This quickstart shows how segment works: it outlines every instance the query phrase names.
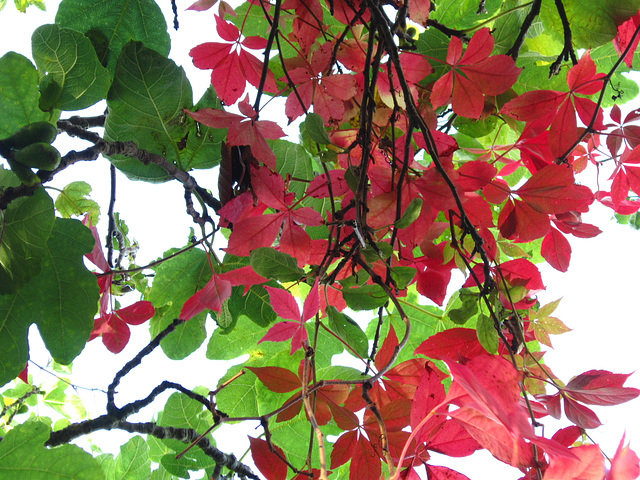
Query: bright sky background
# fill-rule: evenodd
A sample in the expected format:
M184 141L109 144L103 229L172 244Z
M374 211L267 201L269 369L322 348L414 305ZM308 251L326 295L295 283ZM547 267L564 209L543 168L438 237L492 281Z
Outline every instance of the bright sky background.
M546 360L556 374L565 381L589 369L605 369L619 374L640 370L640 306L640 233L611 221L611 210L594 203L591 211L582 220L600 227L605 233L593 239L570 238L573 254L569 273L562 274L550 268L542 270L547 290L538 295L543 305L564 296L555 314L575 331L551 338L556 349L548 352ZM185 212L182 186L177 182L155 185L129 181L120 174L116 207L141 246L137 262L143 264L160 256L169 248L186 244L192 222ZM141 366L120 387L123 396L115 397L118 405L145 396L149 390L165 379L177 381L190 388L201 384L213 389L226 368L204 358L204 346L185 361L170 362L159 351L147 357ZM98 340L91 343L74 363L74 381L83 387L106 388L116 371L150 339L145 325L132 328L132 341L120 355L112 355ZM209 73L194 69L187 52L195 45L212 39L214 29L213 10L202 13L184 11L192 0L178 1L181 29L177 32L171 30L173 38L171 58L184 67L194 88L194 99L199 99L209 80ZM59 2L47 0L48 12L42 12L31 6L26 15L17 13L10 0L0 15L0 56L11 49L30 57L30 38L32 30L44 23L51 23ZM601 444L606 454L613 455L624 430L636 451L640 450L640 400L618 406L593 408L606 425L590 432L593 440ZM109 183L109 165L105 159L70 168L68 174L57 175L52 185L61 188L73 180L85 180L95 188L92 197L104 208L102 219L106 218ZM493 460L486 462L488 454L474 455L466 459L443 458L441 462L434 460L433 464L443 464L459 470L474 480L517 479L518 471ZM90 437L107 452L115 453L128 436L114 431L94 434ZM104 412L105 394L80 391L90 410L96 415ZM215 189L217 181L212 172L196 172L195 176L202 187ZM32 335L32 358L43 366L48 357L43 347L33 347L38 335ZM584 184L596 185L595 169L579 178ZM62 134L57 144L63 155L70 147ZM630 378L626 385L640 388L640 372ZM162 4L171 26L170 1L162 0ZM548 437L558 428L544 419ZM30 373L44 379L35 367L30 367ZM102 236L106 233L106 222L99 225ZM640 101L636 100L632 106L622 108L639 108ZM161 408L167 396L163 396L156 408ZM214 323L210 321L207 328L210 334ZM242 454L242 449L234 449L236 454Z

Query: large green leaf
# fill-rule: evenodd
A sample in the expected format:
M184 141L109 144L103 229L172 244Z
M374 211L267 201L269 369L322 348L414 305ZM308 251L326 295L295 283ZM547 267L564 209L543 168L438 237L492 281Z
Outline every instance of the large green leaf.
M42 257L45 252L45 245L53 229L55 217L52 200L43 188L38 188L32 197L22 197L12 202L4 214L4 223L0 246L0 294L14 293L40 271Z
M60 3L55 22L61 26L85 33L97 43L101 39L106 43L105 56L101 58L107 65L108 69L113 73L119 55L124 45L133 40L142 42L147 47L152 49L165 56L169 55L170 45L170 40L164 16L158 4L151 0L112 0L106 2L102 0L65 0Z
M52 106L65 110L78 110L89 107L105 97L109 88L110 78L106 69L102 66L92 45L88 38L76 31L52 25L43 25L34 31L32 38L32 47L34 59L38 68L41 79L47 74L48 81L52 81L61 87L60 95L56 100L52 100Z
M178 318L184 304L191 296L204 287L211 277L211 268L205 252L198 249L193 249L182 253L162 263L155 268L156 274L148 299L156 306L156 314L150 322L151 336L155 336L176 318ZM206 313L202 313L180 326L170 335L163 340L161 345L166 355L173 359L183 359L198 348L206 338L205 323ZM170 250L167 255L176 252Z
M587 2L580 0L562 0L571 29L574 46L578 48L592 48L606 43L613 39L617 32L618 25L637 13L640 8L640 0L591 0ZM554 0L543 0L540 14L546 29L554 34L557 38L563 35L562 24Z
M149 456L147 443L141 436L136 436L120 447L120 452L115 458L111 455L104 455L100 458L103 471L105 472L105 480L144 480L148 479L151 472L151 462Z
M14 52L7 52L0 60L0 110L2 114L0 118L0 140L8 137L23 127L36 121L47 120L49 115L41 111L38 106L39 95L38 90L38 74L34 66L26 57Z
M473 27L490 18L496 13L502 4L502 0L487 0L484 4L486 11L482 13L478 13L479 2L476 0L439 0L436 5L435 11L431 14L430 18L436 20L450 28L459 29L467 29Z
M63 364L69 364L82 350L94 325L93 320L99 296L99 290L95 275L87 270L83 262L83 255L92 251L94 239L90 231L77 220L57 218L42 258L41 272L13 295L0 295L0 384L4 384L19 374L28 359L27 329L32 323L36 323L47 348L56 361Z
M65 445L51 449L44 447L44 443L48 440L50 433L49 426L35 418L10 430L0 444L0 477L4 480L98 480L105 479L101 466L91 455L75 445Z
M173 62L139 42L130 42L123 48L115 70L115 77L107 98L109 113L105 125L105 138L109 140L124 141L135 141L138 147L162 156L181 167L179 145L187 134L189 126L184 110L192 107L192 90L184 71ZM164 169L156 165L144 165L139 160L126 157L117 156L110 159L117 167L132 179L161 182L171 179Z
M68 364L81 352L93 328L99 293L99 288L95 275L84 266L83 256L92 250L95 241L91 231L77 220L57 218L46 248L41 273L17 293L24 299L30 318L35 320L46 347L57 362L63 364Z

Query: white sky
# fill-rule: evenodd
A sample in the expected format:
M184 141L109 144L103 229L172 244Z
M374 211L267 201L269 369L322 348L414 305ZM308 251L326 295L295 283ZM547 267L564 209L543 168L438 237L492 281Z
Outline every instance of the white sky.
M603 369L618 373L629 373L640 369L640 327L640 233L610 221L612 211L594 204L590 213L584 216L583 221L598 225L605 233L593 239L570 238L573 254L569 273L562 274L549 268L542 271L547 290L538 295L544 304L564 296L556 315L574 331L552 338L555 348L546 355L546 362L565 381L589 369ZM191 223L184 211L183 190L177 182L155 185L128 181L120 175L117 207L141 246L139 263L157 258L168 248L185 244ZM136 377L122 384L120 406L127 401L127 389L132 399L139 398L164 379L179 381L188 387L203 385L213 388L226 369L205 358L201 349L185 361L177 362L168 361L158 352L143 362L144 378ZM116 356L107 351L98 340L93 342L74 363L74 381L81 386L106 388L114 373L148 341L147 325L132 328L132 341L123 353ZM194 88L194 99L198 99L206 87L210 73L194 69L187 54L191 47L210 39L214 28L212 11L201 13L183 11L192 1L178 1L181 28L177 33L173 31L172 58L184 67ZM51 23L59 2L47 0L49 11L45 13L31 7L26 15L17 13L10 1L0 15L0 56L10 49L30 57L30 35L35 27L44 23ZM592 438L601 444L607 454L612 456L625 429L633 448L640 451L640 404L637 400L620 406L594 408L606 426L591 431ZM53 185L60 187L74 180L87 180L94 188L93 198L106 210L108 198L108 162L100 158L96 163L70 168L68 174L57 176ZM473 480L516 479L519 472L496 461L485 462L479 459L488 455L475 455L466 459L445 458L441 463L465 473ZM115 452L128 435L106 432L90 436L107 451ZM195 175L202 186L215 189L216 179L210 171ZM85 397L87 401L97 401L98 414L102 413L104 394L92 393ZM42 348L32 348L32 357L42 364L47 362ZM626 385L640 388L640 374L635 374ZM594 171L581 178L584 184L595 184ZM557 428L545 419L549 437ZM170 2L165 0L162 6L170 16ZM37 368L31 368L31 373L37 374ZM101 234L107 229L101 224ZM67 151L60 145L63 154Z

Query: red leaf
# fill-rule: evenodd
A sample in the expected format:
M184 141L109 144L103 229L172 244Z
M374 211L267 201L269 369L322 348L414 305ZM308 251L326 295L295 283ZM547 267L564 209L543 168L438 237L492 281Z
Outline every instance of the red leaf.
M112 312L117 315L123 321L130 325L139 325L152 318L155 314L155 310L150 301L139 301L129 306Z
M304 302L302 317L302 321L305 322L317 314L319 310L320 306L318 283L317 276L315 281L310 292Z
M349 480L379 480L381 473L381 463L380 458L374 449L370 441L362 435L359 435L351 460Z
M292 339L296 332L301 326L301 322L289 321L285 321L283 322L279 322L272 326L265 335L258 343L265 341L280 342Z
M264 286L269 294L271 305L278 316L288 320L295 320L299 322L301 317L299 307L293 295L288 291L280 288L276 288L268 286Z
M609 406L623 403L632 400L640 395L640 389L621 387L629 375L623 374L614 374L608 371L596 370L591 370L580 375L571 380L563 390L576 400L588 404Z
M88 259L95 265L104 273L111 271L103 252L100 238L96 227L90 224L89 215L88 213L83 220L83 224L90 229L95 241L93 249L90 253L85 255L87 259Z
M623 435L612 461L610 471L607 473L606 480L636 480L640 475L640 460L634 451L629 448L629 445L624 445L625 436Z
M28 384L29 384L28 377L28 364L26 364L25 367L18 376L19 379Z
M544 480L602 480L605 473L604 462L604 458L598 445L585 445L569 449L577 458L560 457L551 458L551 462L544 475Z
M331 457L330 469L334 469L346 463L353 458L354 453L356 446L358 433L356 430L347 432L339 437L333 446Z
M103 325L102 336L103 343L107 349L113 353L120 353L126 346L130 338L130 330L127 324L114 315L110 313L107 320Z
M534 174L517 192L520 197L538 212L550 214L571 211L584 211L594 200L593 192L586 186L575 185L573 172L569 167L562 165L549 165Z
M197 0L197 1L187 8L187 10L204 11L205 11L209 9L217 3L217 0Z
M270 450L269 445L265 440L253 438L249 436L250 446L252 457L256 466L267 480L286 480L287 472L288 468L286 463L277 454ZM273 447L284 459L285 457L283 450L273 444Z
M545 127L550 125L554 115L558 108L569 94L561 92L549 90L537 90L526 92L510 101L501 109L501 113L509 116L517 120L527 122L534 121L538 122Z
M594 412L590 409L566 396L564 396L563 399L565 413L568 419L578 426L587 429L596 428L602 425L602 423Z
M550 232L545 237L542 243L541 250L542 255L552 267L561 272L566 272L569 266L571 254L571 246L565 237L558 230L551 228Z
M246 286L256 285L268 282L268 280L255 272L251 266L247 266L217 275L219 278L229 282L233 286L245 285Z
M482 189L493 180L497 172L496 167L488 163L481 161L471 161L462 165L458 170L459 177L456 182L457 186L464 191L476 191Z
M516 370L512 364L502 357L486 355L480 355L472 359L463 365L445 360L452 374L454 381L448 393L448 397L455 403L465 407L473 408L489 418L499 422L517 437L530 437L534 435L533 429L524 410L519 403L520 393L520 388L519 384L522 379L522 373ZM469 397L458 397L462 392L466 393Z
M640 24L640 12L618 26L618 32L613 41L614 46L619 56L621 56L629 45L634 34ZM640 36L637 36L634 41L629 51L624 58L625 63L630 69L632 66L634 54L640 41Z
M428 480L469 480L469 478L463 474L462 474L447 467L442 466L426 465L426 469L428 477Z
M451 268L428 268L424 271L418 270L417 275L417 288L419 293L430 299L438 305L442 306L446 298L447 288L451 279Z
M190 298L185 303L180 314L180 318L184 320L189 320L206 309L213 310L217 312L221 312L222 304L226 299L230 297L232 288L230 282L221 278L217 275L213 275L210 280L204 288L197 292Z
M493 455L500 460L513 466L524 467L531 466L533 459L531 448L524 440L522 436L514 434L503 424L490 419L478 411L470 408L461 407L450 414L457 421L461 423L467 431L481 446L485 448Z
M541 290L545 289L539 269L530 261L521 257L520 259L511 260L499 265L503 275L508 284L512 286L523 286L530 290Z
M268 214L245 218L235 224L226 249L227 254L242 256L249 256L252 250L262 247L268 247L274 244L277 237L284 218L285 213L277 213L275 214Z
M464 328L452 328L431 336L417 347L414 353L424 355L431 358L441 360L448 359L452 359L456 360L460 357L472 358L477 356L486 352L479 342L477 336L476 330Z
M301 388L301 382L299 377L294 373L289 370L279 367L245 367L249 370L252 371L269 390L278 393L286 393Z
M387 365L391 359L394 353L395 349L399 345L398 339L393 326L390 326L389 332L375 358L375 364L376 368L381 369Z
M428 438L421 437L426 443L427 448L442 454L454 457L462 457L470 455L483 447L474 439L460 423L452 419L448 419L430 432Z
M553 435L552 439L558 442L567 447L571 447L582 435L582 429L577 426L570 426L559 430Z

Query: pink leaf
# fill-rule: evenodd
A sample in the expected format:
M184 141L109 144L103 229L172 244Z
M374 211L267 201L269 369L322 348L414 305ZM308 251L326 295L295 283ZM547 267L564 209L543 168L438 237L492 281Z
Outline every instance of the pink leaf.
M221 312L222 304L225 300L231 296L232 287L230 282L221 278L217 275L213 275L211 279L204 288L197 292L185 302L181 312L180 318L184 320L189 320L206 309L213 310L217 312Z
M130 325L138 325L143 323L151 318L155 315L155 310L150 301L139 301L127 307L115 311L114 313L123 321Z
M299 307L295 299L291 293L283 289L266 286L264 287L270 295L271 305L277 315L282 318L299 322L301 317Z

